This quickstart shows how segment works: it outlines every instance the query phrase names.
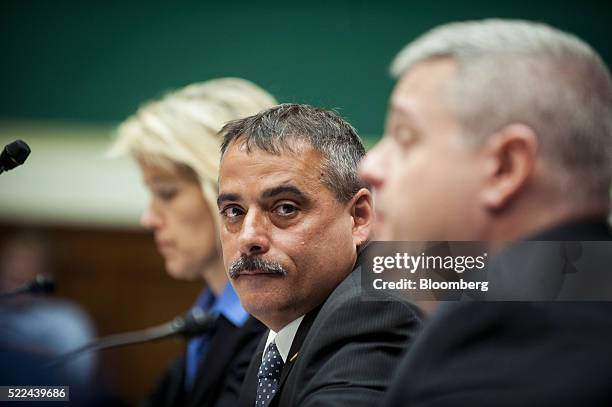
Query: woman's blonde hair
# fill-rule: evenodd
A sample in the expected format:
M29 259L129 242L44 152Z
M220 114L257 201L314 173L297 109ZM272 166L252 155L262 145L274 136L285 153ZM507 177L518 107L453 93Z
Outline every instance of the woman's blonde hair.
M193 171L199 180L205 200L213 212L216 205L218 177L219 173L221 140L218 136L219 130L229 121L252 115L277 104L275 98L254 83L238 78L221 78L193 84L167 94L159 100L150 101L119 125L115 140L109 151L110 156L129 154L139 162L169 170L185 167Z

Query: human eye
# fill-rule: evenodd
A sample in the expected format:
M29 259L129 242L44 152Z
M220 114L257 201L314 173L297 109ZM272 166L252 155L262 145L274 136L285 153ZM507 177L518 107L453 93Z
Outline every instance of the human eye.
M158 187L153 190L153 194L158 198L163 201L168 202L174 199L178 194L178 188L171 186L164 186L162 187Z
M231 222L236 220L245 213L244 212L244 211L239 207L235 205L228 205L230 206L223 207L220 211L221 216Z
M409 127L405 125L397 125L392 129L391 134L396 143L403 147L407 147L411 145L415 142L417 138L417 134Z
M288 202L282 202L276 205L275 205L272 211L275 214L285 218L290 218L298 214L299 209L297 206L292 203Z

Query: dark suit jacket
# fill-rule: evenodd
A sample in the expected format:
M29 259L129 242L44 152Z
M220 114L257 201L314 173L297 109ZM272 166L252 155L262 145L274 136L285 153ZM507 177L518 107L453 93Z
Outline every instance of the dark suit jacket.
M379 300L363 301L360 297L361 272L358 267L334 290L324 303L306 315L299 327L281 375L279 390L270 404L278 406L367 406L375 404L384 394L400 356L412 341L421 325L421 317L417 307L380 294ZM252 407L255 401L257 381L257 374L265 344L265 334L247 372L238 406Z
M453 304L442 308L431 320L401 363L383 406L570 406L612 405L612 302L569 302L562 303L540 302L472 302ZM611 240L606 223L602 220L595 222L585 222L556 228L530 240ZM612 273L612 252L608 263Z
M237 402L240 390L247 368L259 342L265 327L251 316L242 327L237 327L228 321L223 315L216 320L212 335L212 339L205 357L200 364L191 393L184 392L185 357L181 357L171 365L147 400L142 405L143 407L198 406L235 407Z

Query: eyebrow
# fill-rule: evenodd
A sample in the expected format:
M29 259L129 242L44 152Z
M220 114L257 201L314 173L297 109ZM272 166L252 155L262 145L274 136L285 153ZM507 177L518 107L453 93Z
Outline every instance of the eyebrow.
M284 185L282 186L278 186L273 188L267 189L262 193L262 198L267 199L271 198L284 193L288 193L292 194L305 201L310 201L307 195L303 193L300 189L292 185ZM228 201L239 201L241 198L240 194L234 193L225 193L219 195L217 199L217 203L218 207L221 207L221 204Z
M220 209L222 203L228 201L237 201L241 198L239 194L233 193L226 193L224 194L220 194L217 199L217 205Z
M158 175L158 176L150 178L149 179L149 180L151 183L155 183L160 182L158 183L172 182L176 181L176 179L172 179L172 177L167 177L162 175Z
M285 193L291 193L304 200L308 200L308 197L298 188L292 185L284 185L265 190L262 195L263 198L271 198L277 195Z
M421 129L419 124L414 115L412 110L405 104L401 102L395 101L391 101L390 106L391 110L395 111L396 114L400 113L403 116L401 120L403 124L408 125L416 131L420 131Z

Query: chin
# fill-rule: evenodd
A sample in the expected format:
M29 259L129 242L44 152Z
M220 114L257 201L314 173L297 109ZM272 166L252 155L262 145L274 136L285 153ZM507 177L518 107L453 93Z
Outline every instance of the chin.
M237 290L241 303L245 310L260 320L266 320L266 317L277 313L282 309L286 308L287 299L279 298L279 292L270 292L266 293L256 292L250 290L247 292Z

